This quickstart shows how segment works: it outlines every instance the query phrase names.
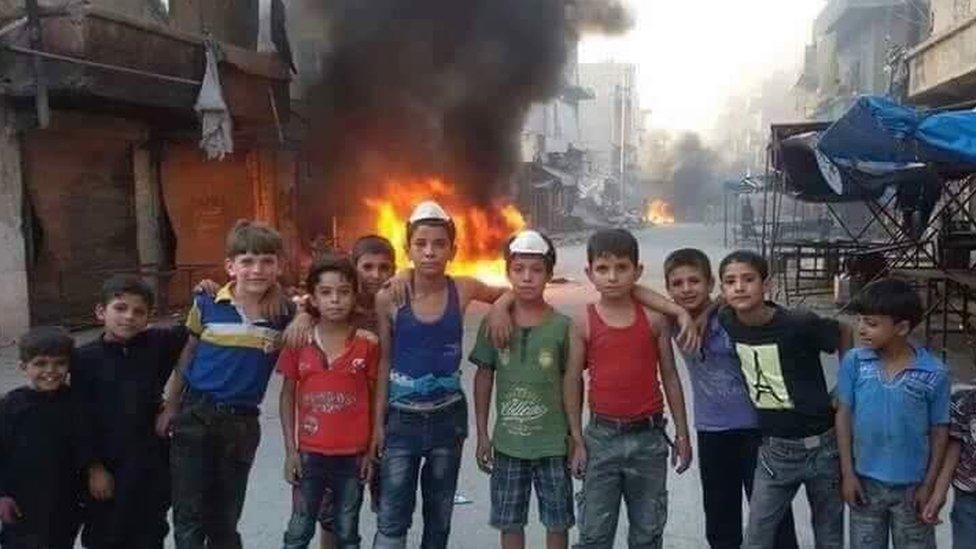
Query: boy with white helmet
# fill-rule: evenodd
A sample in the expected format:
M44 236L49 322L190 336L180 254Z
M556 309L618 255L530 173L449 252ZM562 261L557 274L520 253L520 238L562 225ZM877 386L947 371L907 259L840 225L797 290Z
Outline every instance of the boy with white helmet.
M566 464L568 428L562 400L562 376L570 359L582 361L583 348L571 338L572 320L556 311L545 301L544 290L552 275L557 254L550 240L536 231L526 230L512 237L505 247L506 273L514 292L514 303L511 311L515 331L506 348L496 349L489 340L487 319L483 324L469 359L478 367L474 384L476 419L478 438L476 457L480 468L491 475L491 525L500 530L502 548L521 548L525 546L524 527L526 523L531 489L534 484L539 506L540 519L547 529L546 546L550 549L567 547L567 532L574 524L572 481ZM496 420L492 437L488 433L488 421L492 390L497 383Z

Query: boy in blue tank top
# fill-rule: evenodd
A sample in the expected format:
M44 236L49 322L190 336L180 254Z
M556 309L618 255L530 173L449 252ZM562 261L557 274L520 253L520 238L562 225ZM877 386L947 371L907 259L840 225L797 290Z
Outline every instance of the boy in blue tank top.
M415 208L407 224L407 253L414 266L410 276L410 295L407 303L398 308L391 291L383 289L376 296L376 309L382 350L377 383L373 438L369 455L380 460L381 493L374 548L404 548L415 507L418 479L422 487L424 528L421 547L427 549L447 547L463 442L467 434L467 404L461 388L459 368L461 360L464 310L472 300L492 303L506 291L488 286L473 278L446 276L446 267L456 252L454 223L439 205L433 202L423 202Z

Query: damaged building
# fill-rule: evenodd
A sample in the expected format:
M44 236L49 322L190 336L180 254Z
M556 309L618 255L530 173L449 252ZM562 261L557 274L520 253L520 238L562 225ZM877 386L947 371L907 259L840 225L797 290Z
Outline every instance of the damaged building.
M286 238L286 251L297 252L292 212L297 163L283 133L289 114L290 64L275 52L257 52L258 0L88 0L0 0L0 243L0 340L9 340L30 324L80 324L90 321L100 282L112 273L139 273L155 286L162 312L184 308L193 282L205 276L222 279L224 239L228 227L238 218L255 218L277 227Z

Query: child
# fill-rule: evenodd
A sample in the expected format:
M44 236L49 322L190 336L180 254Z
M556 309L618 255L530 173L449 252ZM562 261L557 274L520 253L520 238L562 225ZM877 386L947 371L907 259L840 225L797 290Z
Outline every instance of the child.
M157 421L157 433L167 433L172 422L172 473L175 541L178 549L195 549L205 547L242 547L237 527L245 498L248 476L260 438L258 419L260 405L276 360L281 332L291 317L290 304L284 297L278 282L282 241L277 232L262 224L241 220L233 227L228 236L226 251L226 269L232 280L212 298L204 294L196 295L186 322L190 335L177 368L168 382L164 407Z
M742 542L742 494L751 495L757 455L762 438L755 409L746 389L736 353L731 340L718 321L718 310L710 296L714 283L709 259L700 249L684 248L673 252L665 259L664 270L667 290L674 301L698 319L704 319L703 343L699 352L682 352L694 392L694 411L707 540L712 549L738 549ZM775 548L782 549L797 548L792 511L788 510L777 530Z
M840 496L837 444L833 429L833 412L819 353L843 352L849 346L850 330L834 320L821 318L811 313L788 310L763 299L770 283L767 262L755 252L743 250L731 253L722 260L719 270L723 296L727 305L719 313L720 321L734 343L750 396L757 409L763 441L759 451L744 547L753 548L774 548L777 527L788 509L800 485L804 485L811 505L814 536L818 547L843 547L843 503Z
M923 520L930 524L937 524L939 512L945 503L948 490L950 485L954 486L954 502L951 514L953 548L958 549L971 549L976 547L976 388L956 392L952 399L951 422L949 429L949 440L945 458L930 499L923 512Z
M573 444L572 471L583 479L580 507L580 547L611 548L615 536L621 497L626 503L630 527L628 540L631 547L661 547L667 512L667 494L666 490L668 442L663 414L665 397L677 429L672 460L680 474L690 466L691 453L682 388L673 360L668 321L659 314L650 312L634 299L634 288L643 271L638 259L638 244L632 233L619 229L598 231L590 237L587 247L587 276L600 294L599 302L588 305L586 320L580 323L583 332L573 336L585 342L585 364L589 371L591 419L584 434L581 429L582 361L570 361L564 380L564 397Z
M572 482L566 463L567 445L567 427L562 400L562 376L571 353L581 356L582 349L570 349L571 319L555 311L544 300L544 290L552 275L556 257L554 246L548 238L534 231L524 231L509 239L505 249L506 271L516 299L511 313L518 333L503 350L496 349L488 339L486 318L468 360L478 366L474 384L476 419L478 437L477 456L479 468L491 474L491 525L501 531L501 547L522 549L525 545L524 529L527 519L531 486L535 485L541 521L547 529L546 546L550 549L567 548L567 532L574 524ZM488 438L488 418L493 386L497 383L495 436Z
M154 421L161 404L164 384L171 373L186 340L185 329L147 329L153 302L153 291L138 277L129 274L110 277L103 285L95 316L104 324L104 331L99 338L79 348L72 365L71 384L86 424L85 435L86 451L91 462L88 471L88 497L83 540L85 546L93 549L110 548L161 549L168 530L167 515L170 499L167 441L155 434Z
M285 479L294 485L293 511L284 538L284 548L306 548L313 535L326 487L330 491L334 540L338 547L358 547L360 540L358 529L362 492L360 481L369 478L372 462L363 458L370 441L371 403L375 385L379 348L376 336L364 330L357 330L351 321L356 303L356 272L351 262L344 258L324 258L311 267L305 286L311 293L309 305L319 318L314 329L314 344L297 347L286 347L278 361L278 369L285 378L281 393L280 410L286 452Z
M853 349L843 358L838 379L838 410L835 419L842 474L842 494L850 509L850 542L852 548L886 548L890 535L895 547L935 547L934 526L921 521L922 511L930 496L942 461L948 437L950 382L945 366L924 349L913 347L907 337L923 316L923 307L915 290L905 281L883 278L865 287L850 306L858 316L858 334L862 346Z
M467 404L460 385L460 367L464 312L471 300L493 303L504 291L471 278L446 276L446 266L455 254L455 226L451 219L437 203L427 201L417 205L407 224L407 253L413 264L409 301L402 307L395 307L392 293L385 288L377 294L376 307L382 351L377 384L373 442L370 449L370 456L381 456L380 475L382 489L374 548L404 548L414 509L418 479L423 467L422 491L424 514L422 547L434 549L447 547L462 446L467 434Z
M79 464L83 461L78 451L76 424L70 390L66 384L73 345L73 339L61 328L42 327L31 329L19 341L20 366L27 378L27 386L13 390L0 401L0 515L3 525L0 535L0 546L4 549L72 549L78 528Z
M375 298L377 293L394 274L395 266L395 252L390 242L385 238L375 235L368 235L357 239L353 246L351 254L359 282L357 294L356 313L359 326L375 333L377 329L377 323L375 307Z

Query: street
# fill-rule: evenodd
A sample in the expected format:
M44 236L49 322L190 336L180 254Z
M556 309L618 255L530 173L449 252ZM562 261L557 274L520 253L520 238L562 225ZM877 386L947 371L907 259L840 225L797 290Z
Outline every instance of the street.
M280 546L281 538L290 510L290 488L282 479L283 446L278 415L278 397L281 377L273 376L262 410L262 439L252 474L243 518L240 527L246 546L265 549ZM459 493L472 501L455 508L451 547L468 549L498 547L498 533L488 526L489 502L488 477L478 470L473 455L474 417L472 412L469 421L471 431L459 481ZM650 228L639 232L641 259L645 266L643 282L662 292L663 260L669 251L682 246L700 247L709 254L715 268L726 250L721 247L721 227L688 224ZM693 462L691 468L682 475L669 474L669 517L665 533L665 547L669 549L698 548L705 547L703 514L701 505L697 463ZM553 285L548 294L550 301L566 314L576 314L595 296L585 279L585 244L574 244L559 248L555 276L568 278L568 283ZM6 392L22 383L22 377L17 369L14 349L8 346L2 352L3 373L0 377L1 388ZM801 547L813 547L808 508L804 496L795 499L794 508ZM465 354L472 344L477 327L486 308L475 305L466 316ZM540 547L545 537L533 503L530 513L530 525L527 529L528 547ZM364 546L369 547L375 528L375 517L366 503L362 512L361 531ZM410 547L419 546L421 524L419 506L410 535ZM616 547L626 547L627 517L622 511ZM467 394L471 394L474 368L466 363L462 371ZM948 545L948 524L938 528L939 546ZM827 359L828 378L831 385L836 371L836 358ZM680 364L682 374L690 414L691 396L686 373ZM93 336L94 331L78 334L79 339Z

